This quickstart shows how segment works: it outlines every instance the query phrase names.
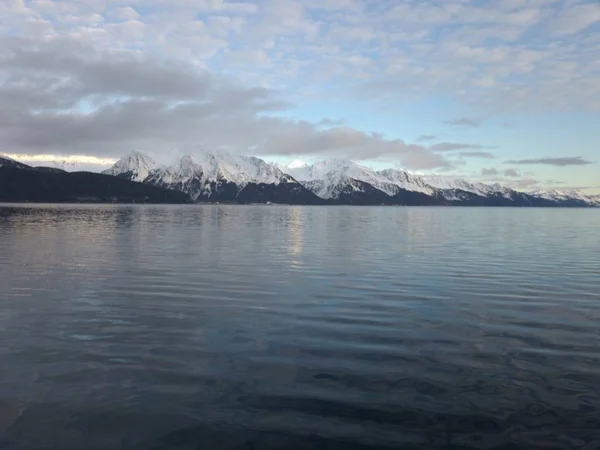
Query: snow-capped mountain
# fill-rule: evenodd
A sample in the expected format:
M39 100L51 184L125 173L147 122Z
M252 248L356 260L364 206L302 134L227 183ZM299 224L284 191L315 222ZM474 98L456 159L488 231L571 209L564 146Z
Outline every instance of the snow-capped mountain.
M513 206L600 206L599 200L579 193L541 193L527 194L496 184L487 184L440 176L423 177L401 170L393 169L375 170L348 160L336 159L310 164L297 160L286 166L269 163L257 157L236 155L225 152L199 152L194 155L183 156L171 165L159 166L150 157L137 150L120 160L105 173L187 193L194 201L251 203L258 202L296 203L301 204L430 205Z
M173 203L177 204L190 203L189 197L179 192L131 181L123 177L119 177L84 171L69 172L55 167L35 167L1 156L0 161L0 202L79 203Z
M136 150L122 158L104 173L119 176L123 176L146 183L187 193L195 201L236 201L243 197L248 202L253 202L253 196L248 193L260 188L254 195L271 202L276 196L278 202L318 203L320 199L307 190L289 175L283 173L276 165L267 163L261 159L251 156L236 155L225 152L199 152L193 156L185 155L171 165L159 166L148 156Z
M320 161L311 165L296 160L286 167L279 166L283 171L289 174L318 196L325 199L349 202L353 194L360 197L360 202L365 202L366 184L388 197L384 197L371 190L372 204L445 204L485 206L595 206L599 203L591 197L572 193L561 196L553 196L523 193L497 184L488 184L463 180L456 178L440 176L418 176L402 170L388 169L377 171L346 160L336 159L328 161Z
M499 194L509 199L514 191L499 184L487 184L480 182L473 182L453 177L435 176L427 176L423 178L430 185L436 188L446 190L458 190L471 193L482 196L496 195Z
M340 191L342 186L348 183L348 180L354 180L369 184L390 196L394 196L402 189L415 192L420 192L429 195L435 194L435 189L430 186L421 178L400 170L389 169L377 171L348 160L336 159L328 161L320 161L312 165L308 165L297 161L281 169L302 183L311 185L314 189L318 189L317 195L325 199L336 198L336 192Z
M440 195L440 190L429 185L423 178L402 170L388 169L378 171L347 160L336 159L328 161L320 161L312 165L305 164L297 161L281 169L295 178L307 188L321 198L340 203L419 205L447 204L449 200Z
M110 168L102 172L105 174L122 177L133 181L142 182L147 178L151 171L157 167L156 163L150 156L139 150L135 149L127 155L119 160Z
M576 190L559 190L554 189L550 190L542 190L536 191L531 194L536 197L543 198L551 201L560 202L577 202L588 205L600 206L600 196L594 196L588 195Z

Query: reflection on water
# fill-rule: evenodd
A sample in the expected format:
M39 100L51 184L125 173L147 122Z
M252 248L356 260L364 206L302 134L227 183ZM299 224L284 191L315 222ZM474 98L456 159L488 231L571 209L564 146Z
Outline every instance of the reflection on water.
M538 448L600 448L600 214L593 210L219 206L23 206L0 206L0 449L193 449Z

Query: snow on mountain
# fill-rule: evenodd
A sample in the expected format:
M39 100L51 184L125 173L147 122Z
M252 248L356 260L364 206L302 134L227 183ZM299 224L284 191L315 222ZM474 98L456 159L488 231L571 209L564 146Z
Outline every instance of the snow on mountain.
M576 201L586 203L592 205L600 205L598 198L585 194L580 191L574 190L559 190L554 189L550 190L539 190L530 194L536 197L559 202Z
M132 181L142 182L147 178L151 171L156 168L156 162L148 155L136 149L117 161L112 167L102 172L104 174L116 176L125 176Z
M190 155L186 155L172 165L168 166L161 166L151 171L147 177L143 181L147 183L162 187L181 191L187 193L194 200L199 196L204 188L204 173L202 167L197 164Z
M248 156L236 155L229 153L221 153L211 156L218 160L218 164L234 178L229 180L239 185L243 185L250 183L278 184L284 180L288 182L293 181L288 177L274 164L267 163L261 159L253 156Z
M487 184L443 176L420 176L396 169L375 170L348 160L336 159L310 164L297 160L285 166L268 163L257 157L237 155L226 152L214 152L202 151L192 155L185 155L171 165L159 166L147 155L136 149L103 173L124 176L130 179L186 192L196 201L236 201L241 198L248 202L270 198L280 202L314 203L319 200L313 196L346 204L428 204L454 204L500 206L600 206L600 198L569 191L546 191L527 194L510 189L497 184Z
M105 174L125 176L135 181L145 182L160 186L183 191L187 193L195 200L201 197L209 197L226 184L229 194L233 188L237 193L250 183L276 185L282 182L289 183L297 183L294 179L280 170L276 165L267 163L261 159L251 156L236 155L226 152L215 152L201 151L193 155L185 155L170 165L158 166L148 155L136 150L118 161L114 166L104 172Z
M421 178L400 170L389 169L377 171L348 160L334 159L327 161L320 161L312 165L300 164L293 163L283 168L284 171L302 183L319 196L326 199L337 198L336 193L340 192L343 185L351 184L350 180L356 180L369 184L390 196L396 195L401 189L433 195L436 191Z
M386 169L375 173L384 181L406 190L411 191L424 193L430 195L435 195L436 189L428 183L422 177L411 174L405 171L393 169Z
M492 195L500 195L506 198L511 198L516 191L502 186L498 184L487 184L480 182L473 182L453 177L439 176L433 175L435 176L425 176L424 178L427 183L436 188L446 190L459 190L476 194L477 195L485 197Z
M226 152L210 152L204 151L191 155L185 155L173 164L166 166L158 166L150 156L138 150L134 151L122 158L109 169L102 173L113 175L131 174L132 179L136 181L144 181L153 171L159 171L164 177L165 181L183 180L196 177L205 181L226 181L233 182L241 186L251 182L257 183L276 184L284 180L288 182L293 181L280 170L276 165L267 163L261 159L251 156L236 155Z
M286 166L286 167L290 169L298 169L303 168L308 166L308 164L302 161L298 160L295 160Z
M337 179L321 179L304 181L302 184L320 198L327 199L337 199L344 190L350 190L360 192L362 191L361 186L359 184L348 178L341 178Z

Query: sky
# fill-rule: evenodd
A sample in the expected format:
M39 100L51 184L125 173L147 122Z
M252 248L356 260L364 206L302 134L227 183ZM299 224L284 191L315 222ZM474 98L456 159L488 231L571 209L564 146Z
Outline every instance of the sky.
M135 147L163 160L204 149L248 154L283 163L296 159L311 161L345 157L375 168L394 167L424 174L436 174L499 183L522 190L577 188L591 194L600 194L600 0L278 0L0 0L0 151L27 163L102 170Z

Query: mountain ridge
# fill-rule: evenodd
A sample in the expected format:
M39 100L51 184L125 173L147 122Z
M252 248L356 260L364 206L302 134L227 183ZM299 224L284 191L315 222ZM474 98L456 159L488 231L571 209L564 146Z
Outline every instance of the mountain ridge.
M53 203L159 203L182 204L191 202L188 196L181 192L170 190L104 174L87 172L66 172L59 169L38 168L21 164L17 166L5 164L0 160L0 202Z
M439 177L424 177L397 169L374 170L349 160L337 159L310 164L297 160L286 166L266 162L258 157L237 155L226 152L201 151L194 155L185 155L170 165L147 164L152 159L143 155L138 149L125 156L104 173L138 180L141 174L148 174L141 182L184 192L197 202L219 202L224 201L236 203L272 202L298 204L427 205L468 206L578 206L583 207L600 206L600 201L584 194L546 195L539 193L525 193L495 184L489 185L485 183Z
M253 156L236 155L228 152L199 152L193 156L189 154L184 155L169 165L156 164L150 157L141 157L138 150L134 150L135 155L126 155L103 173L138 180L144 183L184 192L195 202L265 203L269 202L301 204L323 204L322 200L289 175L284 173L275 165ZM143 180L139 180L138 174L146 174Z

